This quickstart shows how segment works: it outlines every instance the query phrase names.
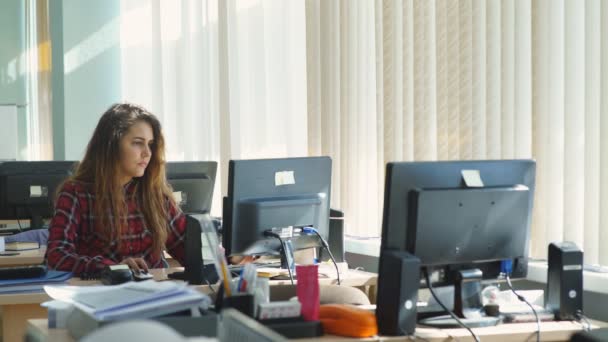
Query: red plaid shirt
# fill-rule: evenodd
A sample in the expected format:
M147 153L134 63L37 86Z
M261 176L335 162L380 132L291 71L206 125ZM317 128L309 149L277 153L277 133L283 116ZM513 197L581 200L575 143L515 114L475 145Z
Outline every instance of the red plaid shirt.
M84 273L96 273L107 265L113 265L119 263L127 257L142 257L150 268L157 268L166 267L167 263L161 253L160 257L152 254L152 233L146 225L144 217L135 195L136 180L128 183L125 187L125 198L128 208L128 230L120 237L121 243L120 250L115 240L109 245L95 229L93 210L96 196L90 191L86 184L75 182L66 182L60 192L55 204L55 212L49 227L49 236L46 255L46 261L49 269L70 271L77 275ZM168 253L183 265L184 261L184 239L186 223L185 215L172 205L169 209L168 225L169 233L165 244Z

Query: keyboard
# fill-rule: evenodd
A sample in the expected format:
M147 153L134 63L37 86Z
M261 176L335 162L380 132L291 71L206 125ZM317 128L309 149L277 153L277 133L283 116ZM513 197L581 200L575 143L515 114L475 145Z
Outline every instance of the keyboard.
M30 265L28 266L4 267L0 268L0 280L25 279L32 278L36 278L43 277L47 272L46 266L40 265Z

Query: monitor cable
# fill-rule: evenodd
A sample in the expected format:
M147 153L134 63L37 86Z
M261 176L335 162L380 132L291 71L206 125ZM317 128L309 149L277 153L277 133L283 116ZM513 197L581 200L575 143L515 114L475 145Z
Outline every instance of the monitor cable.
M534 308L532 304L524 297L516 292L512 285L509 275L509 273L505 273L505 277L507 284L509 288L515 295L518 299L528 305L531 309L535 317L537 325L537 331L536 335L537 335L536 341L539 342L540 340L540 336L541 326L540 319L537 312Z
M209 289L211 290L212 294L216 294L216 291L212 286L208 279L205 276L205 281L207 284Z
M426 267L422 268L426 283L431 294L434 299L457 323L469 331L473 338L476 342L480 342L480 338L474 333L472 329L459 319L459 318L454 312L450 310L440 301L435 292L431 284L429 273Z
M280 235L269 230L265 230L267 231L264 231L264 235L268 237L272 237L278 239L285 254L287 251L284 240L282 239ZM294 280L290 265L286 265L289 267L287 267L291 283L291 285L294 285Z
M591 324L587 317L583 314L582 310L577 310L575 314L575 316L578 322L580 322L584 327L583 329L586 331L590 331L591 329ZM584 325L583 323L584 321Z
M337 281L338 285L341 285L341 282L339 269L336 261L331 251L327 242L326 241L315 228L311 227L303 227L303 232L307 233L311 232L317 235L317 236L321 242L322 246L328 253L335 267L337 276Z

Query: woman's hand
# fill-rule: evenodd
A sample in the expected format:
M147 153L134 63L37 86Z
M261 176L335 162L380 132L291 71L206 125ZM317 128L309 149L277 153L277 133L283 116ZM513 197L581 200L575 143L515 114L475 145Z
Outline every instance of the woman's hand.
M148 272L148 267L144 259L142 258L135 258L129 257L124 259L119 263L128 265L130 269L136 273L140 273L140 271Z

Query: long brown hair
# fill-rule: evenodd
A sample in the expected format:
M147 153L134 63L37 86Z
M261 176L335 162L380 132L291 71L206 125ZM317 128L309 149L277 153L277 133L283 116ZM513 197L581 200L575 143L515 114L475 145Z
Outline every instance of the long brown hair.
M127 208L123 186L120 182L118 170L120 161L120 141L132 125L141 121L148 123L152 127L153 135L153 142L151 146L151 158L143 176L139 178L135 186L135 194L140 205L148 228L152 231L153 245L153 253L158 256L163 248L167 237L168 227L168 204L175 205L171 190L166 180L164 156L165 152L164 139L160 123L156 117L145 109L133 104L119 103L111 106L101 117L86 150L85 156L78 166L75 173L70 180L89 184L96 198L93 210L96 225L95 229L110 242L115 241L120 248L120 238L127 228Z

